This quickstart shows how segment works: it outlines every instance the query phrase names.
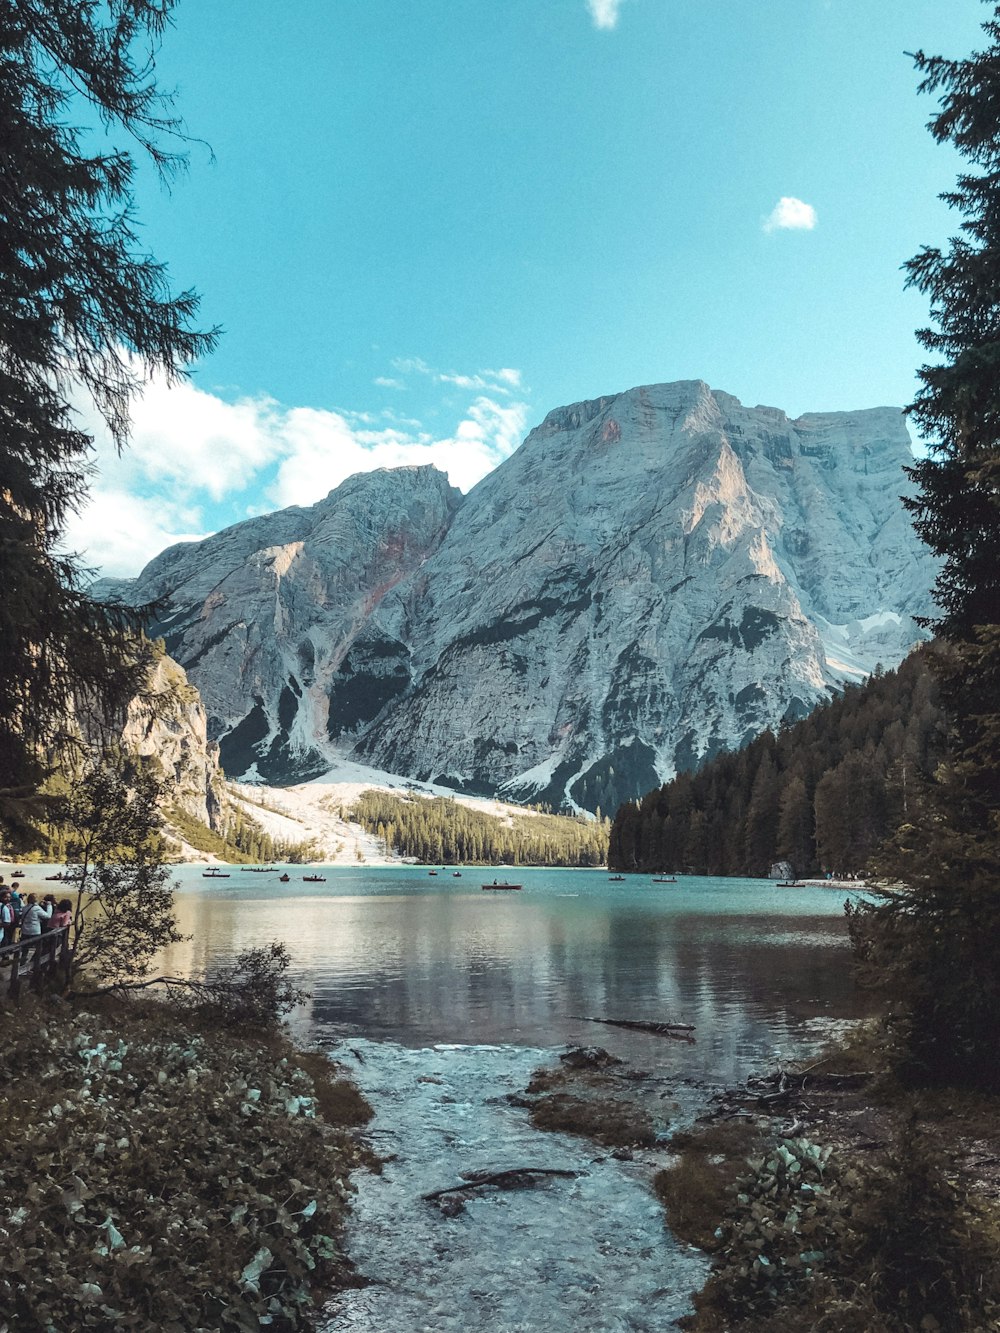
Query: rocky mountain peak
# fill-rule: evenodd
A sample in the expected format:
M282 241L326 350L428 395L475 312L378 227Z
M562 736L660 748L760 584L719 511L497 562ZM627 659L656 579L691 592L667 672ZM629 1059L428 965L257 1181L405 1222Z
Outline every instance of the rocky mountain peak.
M168 592L172 608L158 629L202 691L227 772L280 780L320 772L336 752L348 751L378 767L471 790L606 809L716 752L811 709L845 681L899 660L920 633L912 618L929 611L934 569L901 508L910 445L900 412L888 408L790 417L775 407L750 407L698 380L636 387L551 411L515 453L462 498L433 467L382 470L350 478L315 506L265 515L156 557L127 593L139 601Z

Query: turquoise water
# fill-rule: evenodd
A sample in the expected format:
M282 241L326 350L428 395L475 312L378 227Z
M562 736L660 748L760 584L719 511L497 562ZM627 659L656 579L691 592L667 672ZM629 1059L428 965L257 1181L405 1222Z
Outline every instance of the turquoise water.
M865 1008L854 987L843 912L844 893L825 889L780 889L768 881L681 877L676 884L654 884L647 875L611 883L607 871L462 869L461 878L415 866L289 868L290 882L232 867L229 879L206 880L197 866L176 871L180 924L191 940L168 951L164 965L176 972L202 972L253 944L281 938L290 950L296 979L312 992L309 1005L294 1021L298 1031L325 1042L361 1034L418 1048L438 1042L477 1043L504 1042L548 1048L569 1042L600 1043L638 1062L669 1060L679 1074L724 1082L775 1057L814 1047L833 1021L857 1017ZM588 1023L586 1016L694 1024L694 1045ZM522 892L482 892L494 877L523 883ZM305 872L326 875L323 884L302 883Z

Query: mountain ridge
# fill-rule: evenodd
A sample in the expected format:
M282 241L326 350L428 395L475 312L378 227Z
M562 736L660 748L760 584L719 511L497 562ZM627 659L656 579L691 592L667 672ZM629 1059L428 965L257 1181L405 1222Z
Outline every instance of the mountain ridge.
M170 612L154 627L202 691L227 772L274 781L315 776L338 754L459 789L586 808L609 808L718 752L805 713L848 680L898 662L921 633L912 618L929 612L935 564L913 533L898 495L911 489L902 469L913 455L901 413L889 407L789 417L778 408L750 407L697 379L625 390L552 410L509 458L462 497L436 469L425 467L356 474L315 505L249 520L201 542L167 549L120 591L133 602L167 594Z

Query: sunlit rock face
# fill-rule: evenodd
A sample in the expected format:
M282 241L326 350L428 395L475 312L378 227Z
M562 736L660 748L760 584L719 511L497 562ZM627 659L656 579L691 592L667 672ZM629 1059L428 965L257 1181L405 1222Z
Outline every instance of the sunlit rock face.
M402 469L354 476L317 505L251 520L205 541L166 550L124 591L131 600L169 594L171 610L158 628L201 691L229 774L255 771L275 781L321 770L333 750L348 750L375 766L472 790L604 810L725 748L737 748L765 728L804 714L848 680L899 661L920 634L911 617L929 613L934 561L915 537L901 502L911 450L901 414L890 408L789 418L776 408L750 408L697 380L641 388L552 411L508 460L462 499L433 468Z
M156 761L156 774L163 780L166 804L184 811L202 823L217 829L222 812L222 775L219 769L219 746L208 739L206 715L198 690L189 682L183 669L165 654L156 663L141 695L133 699L127 710L122 740L126 750Z

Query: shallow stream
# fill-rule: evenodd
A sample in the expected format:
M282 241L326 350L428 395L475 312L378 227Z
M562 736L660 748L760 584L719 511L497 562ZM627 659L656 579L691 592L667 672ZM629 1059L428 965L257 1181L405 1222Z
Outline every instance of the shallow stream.
M689 1308L691 1291L703 1281L704 1260L670 1238L648 1183L654 1153L637 1153L635 1162L621 1162L585 1139L534 1130L525 1109L508 1104L506 1094L523 1091L534 1068L553 1059L551 1052L516 1046L438 1046L422 1050L363 1040L351 1042L335 1052L378 1109L372 1135L377 1151L390 1157L382 1176L360 1175L347 1246L372 1284L343 1294L329 1309L322 1333L374 1333L488 1329L495 1333L571 1330L575 1333L654 1333ZM449 1216L422 1194L462 1182L463 1173L529 1166L573 1170L576 1178L543 1177L526 1189L475 1189L458 1215Z

